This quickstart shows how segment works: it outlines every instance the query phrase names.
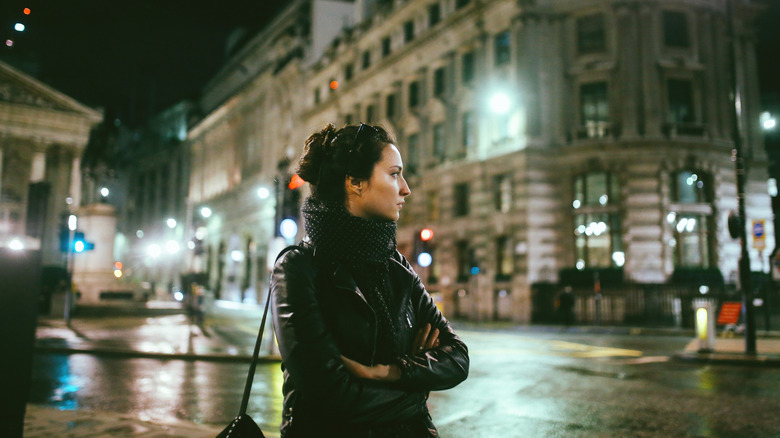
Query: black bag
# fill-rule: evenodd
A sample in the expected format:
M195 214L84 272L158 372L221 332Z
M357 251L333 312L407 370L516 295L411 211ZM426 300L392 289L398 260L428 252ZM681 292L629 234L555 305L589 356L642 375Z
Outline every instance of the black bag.
M240 409L238 414L233 420L216 438L265 438L260 428L250 416L246 414L247 407L259 354L260 347L270 303L270 288L266 299L266 303L259 331L254 350L252 359L245 386L244 392Z

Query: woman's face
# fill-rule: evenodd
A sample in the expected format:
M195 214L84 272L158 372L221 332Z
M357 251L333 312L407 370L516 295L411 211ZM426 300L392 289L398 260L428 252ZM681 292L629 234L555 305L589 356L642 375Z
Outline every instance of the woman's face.
M405 199L411 192L403 176L403 163L399 152L396 146L388 143L384 148L380 159L375 165L370 179L361 181L356 195L349 196L348 209L353 215L364 218L381 219L395 221L399 219L399 213L405 203Z

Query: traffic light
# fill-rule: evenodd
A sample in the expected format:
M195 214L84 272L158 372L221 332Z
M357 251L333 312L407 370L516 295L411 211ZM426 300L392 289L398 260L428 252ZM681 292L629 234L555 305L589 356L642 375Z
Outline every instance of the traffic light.
M70 243L70 232L67 225L61 225L59 231L59 248L61 252L66 253L69 251Z
M278 203L277 214L277 224L276 235L281 236L287 239L294 239L297 234L300 211L300 205L301 193L299 189L305 182L296 174L291 176L287 175L277 180L277 199Z
M94 243L86 240L83 232L79 231L74 231L73 245L72 247L74 252L80 253L94 249Z
M432 252L432 240L434 233L430 228L424 228L415 234L415 249L416 259L419 266L424 267L430 266L433 260Z

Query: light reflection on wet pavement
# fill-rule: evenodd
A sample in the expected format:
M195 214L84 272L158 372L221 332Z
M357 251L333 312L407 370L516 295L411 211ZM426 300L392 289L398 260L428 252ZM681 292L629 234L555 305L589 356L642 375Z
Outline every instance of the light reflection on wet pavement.
M780 419L775 412L780 403L780 369L715 366L668 361L665 353L682 350L690 339L682 337L555 333L502 333L458 331L470 348L472 363L469 380L454 389L431 394L428 404L442 437L557 437L780 436ZM203 424L224 425L237 413L247 370L247 363L115 358L86 355L37 354L30 402L68 409L89 409L127 413L143 420L185 420ZM248 412L266 430L277 430L280 417L282 373L278 364L260 364L257 370ZM189 334L178 332L178 325L153 324L151 336L167 329L170 336L161 341L177 345Z

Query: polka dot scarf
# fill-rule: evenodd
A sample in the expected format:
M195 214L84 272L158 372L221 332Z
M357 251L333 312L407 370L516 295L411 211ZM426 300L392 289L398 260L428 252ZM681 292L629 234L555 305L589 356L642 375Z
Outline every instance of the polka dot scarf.
M378 341L376 363L391 363L397 356L395 344L396 332L389 306L391 293L387 280L390 259L396 248L396 222L365 219L351 215L344 206L338 203L324 202L309 196L301 209L305 222L305 230L318 252L347 266L361 291L377 316Z

